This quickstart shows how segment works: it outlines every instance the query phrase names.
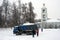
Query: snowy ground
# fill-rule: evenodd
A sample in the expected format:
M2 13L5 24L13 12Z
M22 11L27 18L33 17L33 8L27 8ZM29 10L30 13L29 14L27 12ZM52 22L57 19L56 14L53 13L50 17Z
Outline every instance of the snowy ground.
M19 35L17 36L13 34L13 29L9 28L5 28L7 29L3 28L1 29L0 27L0 40L60 40L60 29L44 29L44 31L43 32L39 31L39 36L37 38L36 34L34 38L33 39L32 35Z

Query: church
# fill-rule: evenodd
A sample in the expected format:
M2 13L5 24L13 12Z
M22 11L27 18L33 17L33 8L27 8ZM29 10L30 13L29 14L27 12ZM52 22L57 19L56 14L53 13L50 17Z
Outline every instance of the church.
M43 7L41 9L41 22L37 22L38 26L39 24L42 31L44 27L45 28L60 28L60 19L50 19L52 18L48 19L47 12L47 7L46 9L45 4L43 4Z

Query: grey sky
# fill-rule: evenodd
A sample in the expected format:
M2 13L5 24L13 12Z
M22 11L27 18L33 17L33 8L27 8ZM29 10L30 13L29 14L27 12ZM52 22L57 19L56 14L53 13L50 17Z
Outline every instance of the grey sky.
M27 3L31 1L32 2L35 9L34 8L34 12L37 14L36 17L38 19L42 18L41 17L41 12L42 4L45 3L47 9L48 17L51 18L60 18L60 0L21 0L22 3ZM18 0L8 0L12 3L13 1L16 2L17 5ZM0 5L1 3L2 0L0 1Z

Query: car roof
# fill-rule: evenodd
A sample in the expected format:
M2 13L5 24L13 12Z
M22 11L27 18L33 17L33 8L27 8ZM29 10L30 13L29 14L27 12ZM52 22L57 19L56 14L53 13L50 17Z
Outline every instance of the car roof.
M34 25L36 23L25 23L22 25Z

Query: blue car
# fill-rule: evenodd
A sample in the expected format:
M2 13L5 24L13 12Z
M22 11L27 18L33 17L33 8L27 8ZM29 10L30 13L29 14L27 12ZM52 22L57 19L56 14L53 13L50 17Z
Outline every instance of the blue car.
M20 25L22 26L14 27L13 33L17 35L20 34L18 35L24 34L31 35L32 33L33 28L35 31L35 35L38 31L38 29L37 25Z

